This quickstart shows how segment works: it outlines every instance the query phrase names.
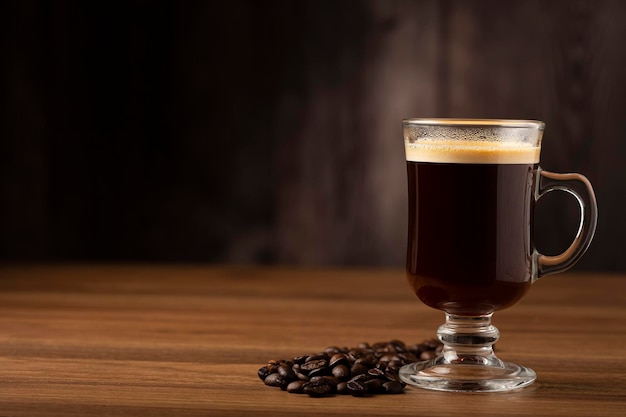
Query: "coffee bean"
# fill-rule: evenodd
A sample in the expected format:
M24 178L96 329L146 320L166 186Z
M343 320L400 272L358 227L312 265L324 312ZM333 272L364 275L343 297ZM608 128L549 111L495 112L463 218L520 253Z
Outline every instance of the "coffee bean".
M357 364L361 364L365 366L369 369L369 368L373 368L376 365L377 361L375 356L371 354L364 355L366 356L361 357L354 362L355 366Z
M301 380L297 380L289 383L286 388L286 391L290 393L297 393L299 394L304 393L303 389L306 382Z
M399 382L394 381L390 381L382 384L382 387L385 393L392 394L400 394L404 392L404 388L402 384Z
M306 375L302 373L298 372L296 374L298 380L307 381L309 381L310 378Z
M304 385L303 391L307 394L312 397L320 397L325 396L331 393L331 386L324 380L323 379L313 382L309 382Z
M343 382L341 382L337 385L336 390L337 394L342 395L346 395L350 394L350 393L347 386L347 382L345 381Z
M290 382L296 380L297 376L295 372L294 372L292 368L286 365L282 365L278 367L278 372L283 379Z
M327 382L331 387L334 390L332 391L336 390L337 385L341 382L339 379L333 376L324 376L324 377Z
M318 376L323 376L332 374L331 373L331 368L327 367L319 367L321 368L314 369L309 372L308 376L311 378Z
M327 355L331 356L338 353L343 353L344 349L340 348L336 346L329 346L331 347L327 347L324 351Z
M296 372L296 376L298 380L308 381L310 380L309 376L306 375L302 373L298 372Z
M336 366L332 369L332 375L338 379L343 381L344 380L349 379L350 375L350 372L346 365L340 365Z
M350 380L351 381L360 381L364 382L373 378L372 377L366 373L363 374L357 375L352 377Z
M266 366L266 367L268 371L270 374L273 373L278 372L278 362L274 360L269 360Z
M381 350L385 348L389 343L390 342L377 342L370 346L375 350Z
M417 356L414 354L410 352L405 352L397 355L400 360L399 362L406 364L417 362L419 360ZM396 361L392 361L390 362L394 362Z
M404 365L405 364L409 364L415 362L417 362L417 359L413 361L391 361L387 363L387 367L396 368L398 368Z
M399 340L393 340L389 342L389 346L390 345L394 347L396 352L398 352L402 353L408 351L404 342Z
M304 363L309 356L310 355L302 355L300 356L294 357L293 360L295 364L299 364L299 365Z
M261 380L264 381L267 376L271 373L268 367L266 366L262 366L258 371L258 375Z
M287 382L277 373L272 373L265 378L264 383L269 386L280 387L281 389L285 389L287 385Z
M366 373L369 369L369 368L362 364L356 364L352 366L350 371L352 376L354 376Z
M373 368L368 370L367 374L375 378L384 378L384 371L378 368Z
M329 355L324 352L316 354L310 356L306 358L305 363L308 362L323 360L328 361L329 359Z
M351 362L352 363L356 362L355 361L369 353L362 349L352 349L348 351L347 356Z
M327 367L328 364L327 359L316 359L314 360L308 361L299 366L301 367L300 368L301 372L306 374L310 374L311 371Z
M330 367L334 367L339 365L343 365L347 366L351 364L346 354L342 353L336 353L330 358L329 363L328 363Z
M430 350L429 351L425 351L421 353L420 358L422 360L429 360L434 359L437 355L438 354L434 351Z
M393 372L389 371L384 372L384 376L387 381L394 382L401 382L401 381L399 377L398 371Z
M369 394L376 394L380 393L384 391L383 384L384 382L380 379L374 378L365 382L365 385Z
M365 396L368 392L367 385L366 387L365 382L358 380L351 380L347 382L347 388L349 393L353 396L358 397Z
M379 358L379 362L388 363L394 361L401 361L401 358L398 356L394 354L387 354Z

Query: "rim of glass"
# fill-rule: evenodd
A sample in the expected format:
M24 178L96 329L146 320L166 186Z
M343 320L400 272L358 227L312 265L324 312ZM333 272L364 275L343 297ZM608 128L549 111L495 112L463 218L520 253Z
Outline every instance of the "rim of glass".
M440 118L408 118L403 120L404 125L442 126L452 126L493 127L501 127L536 128L540 130L544 130L545 126L544 122L537 120L511 119L480 119Z

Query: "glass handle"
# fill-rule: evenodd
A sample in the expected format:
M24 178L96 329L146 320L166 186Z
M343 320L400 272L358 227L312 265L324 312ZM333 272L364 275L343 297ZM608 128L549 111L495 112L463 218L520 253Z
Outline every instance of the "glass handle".
M581 257L589 246L595 233L597 222L597 205L594 191L588 179L583 175L576 173L570 173L562 174L545 171L539 168L539 185L535 198L537 200L547 193L555 190L564 191L573 195L579 203L581 216L577 234L570 246L561 254L554 256L543 255L535 250L534 257L536 261L536 278L564 271L573 266Z

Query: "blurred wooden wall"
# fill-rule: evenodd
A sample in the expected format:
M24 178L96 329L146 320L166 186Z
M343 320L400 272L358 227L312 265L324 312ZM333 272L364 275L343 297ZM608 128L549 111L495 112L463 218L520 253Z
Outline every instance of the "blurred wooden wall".
M587 175L596 188L601 218L594 244L578 269L626 270L622 241L626 233L626 63L626 1L460 1L236 1L208 2L133 1L118 5L86 2L4 2L0 7L1 64L0 159L0 259L7 261L93 260L100 261L172 261L394 266L404 264L406 216L406 181L400 120L407 117L539 118L547 123L542 156L543 168L555 171L578 171ZM551 254L563 250L575 233L578 213L573 199L553 192L539 204L537 223L538 247Z

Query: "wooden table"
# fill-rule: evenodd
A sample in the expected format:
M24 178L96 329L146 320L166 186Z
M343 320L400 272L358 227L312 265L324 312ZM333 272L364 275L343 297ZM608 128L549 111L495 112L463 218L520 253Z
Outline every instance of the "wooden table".
M529 388L507 393L481 394L444 393L408 388L404 394L358 398L347 396L316 398L288 393L262 384L256 371L268 360L316 352L330 345L355 346L362 341L373 342L394 339L415 343L434 336L435 329L443 320L443 314L422 305L409 290L401 270L327 270L244 267L168 266L0 266L0 416L90 416L131 415L214 416L267 415L449 416L454 414L490 416L626 416L626 276L591 274L564 274L539 280L525 299L511 309L496 313L494 323L502 333L498 346L499 357L529 366L538 373L538 381Z

